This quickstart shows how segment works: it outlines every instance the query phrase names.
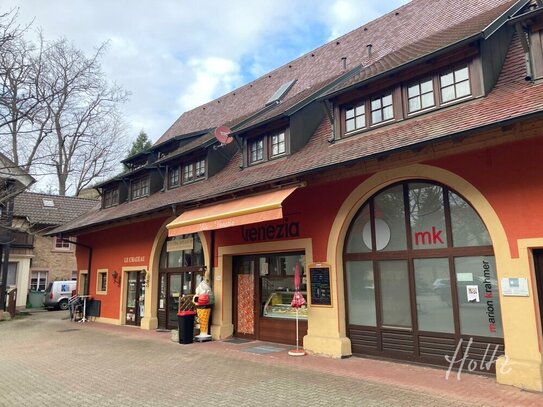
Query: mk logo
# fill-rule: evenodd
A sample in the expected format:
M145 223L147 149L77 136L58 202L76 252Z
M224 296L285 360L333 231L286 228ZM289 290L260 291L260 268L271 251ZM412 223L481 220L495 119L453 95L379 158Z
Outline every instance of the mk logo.
M445 244L441 237L442 230L437 230L433 225L431 231L423 231L415 232L414 236L415 238L415 245L419 245L436 244L440 243L441 244Z

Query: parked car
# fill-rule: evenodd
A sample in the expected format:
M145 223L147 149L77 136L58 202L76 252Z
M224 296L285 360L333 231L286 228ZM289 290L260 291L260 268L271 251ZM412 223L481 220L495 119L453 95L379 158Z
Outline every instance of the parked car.
M50 282L48 286L45 291L44 307L48 309L56 309L67 310L69 306L68 302L71 296L72 296L72 292L76 290L77 282L72 280L67 280L65 281L56 281Z

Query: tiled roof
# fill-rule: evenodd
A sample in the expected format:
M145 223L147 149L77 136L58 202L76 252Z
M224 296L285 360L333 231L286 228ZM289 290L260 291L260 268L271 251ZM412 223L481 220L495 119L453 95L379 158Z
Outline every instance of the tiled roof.
M437 110L338 141L331 145L328 140L331 134L331 125L326 118L306 145L302 149L286 159L275 160L239 170L240 157L238 152L222 171L207 180L190 184L171 190L154 194L149 197L103 210L95 210L63 227L57 228L56 232L76 230L165 208L173 204L188 204L240 190L251 186L262 185L275 180L287 179L294 176L339 165L345 162L364 159L383 153L438 140L446 137L543 111L543 83L534 84L525 81L523 54L519 39L515 36L507 56L499 79L494 89L487 96L453 105L447 108Z
M78 217L87 213L92 209L99 206L99 201L90 199L36 193L24 192L16 196L14 203L14 216L28 218L29 222L33 224L57 226L55 225L62 225Z
M344 72L342 58L347 57L347 70L362 65L368 68L362 75L374 75L401 65L405 62L424 55L480 33L512 6L520 2L516 0L467 0L461 1L439 0L413 0L407 4L339 38L328 43L217 99L182 114L156 143L159 144L175 136L224 125L236 118L249 115L263 108L270 97L281 85L295 79L296 82L285 98L284 102L315 85ZM372 57L368 58L367 45L372 44Z

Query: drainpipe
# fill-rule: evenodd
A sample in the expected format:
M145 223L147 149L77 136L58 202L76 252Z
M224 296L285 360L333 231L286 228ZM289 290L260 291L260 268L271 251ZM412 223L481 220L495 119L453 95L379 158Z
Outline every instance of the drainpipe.
M62 238L62 235L61 237L62 241L65 241L72 244L86 248L88 252L87 277L85 282L85 286L83 288L83 295L89 295L89 285L91 273L92 248L92 247L85 244L74 241L67 239Z
M214 270L215 244L215 230L211 230L210 245L210 284L213 289L214 274Z
M524 53L526 72L525 81L532 81L533 76L533 72L532 63L530 52L530 45L529 32L527 28L523 27L522 23L518 21L515 25L516 32L519 37Z

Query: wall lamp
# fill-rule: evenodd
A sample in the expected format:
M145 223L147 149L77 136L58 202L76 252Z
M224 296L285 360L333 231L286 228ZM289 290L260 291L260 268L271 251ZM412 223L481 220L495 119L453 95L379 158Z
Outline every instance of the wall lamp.
M112 272L113 282L119 286L120 286L120 278L119 273L115 270Z

